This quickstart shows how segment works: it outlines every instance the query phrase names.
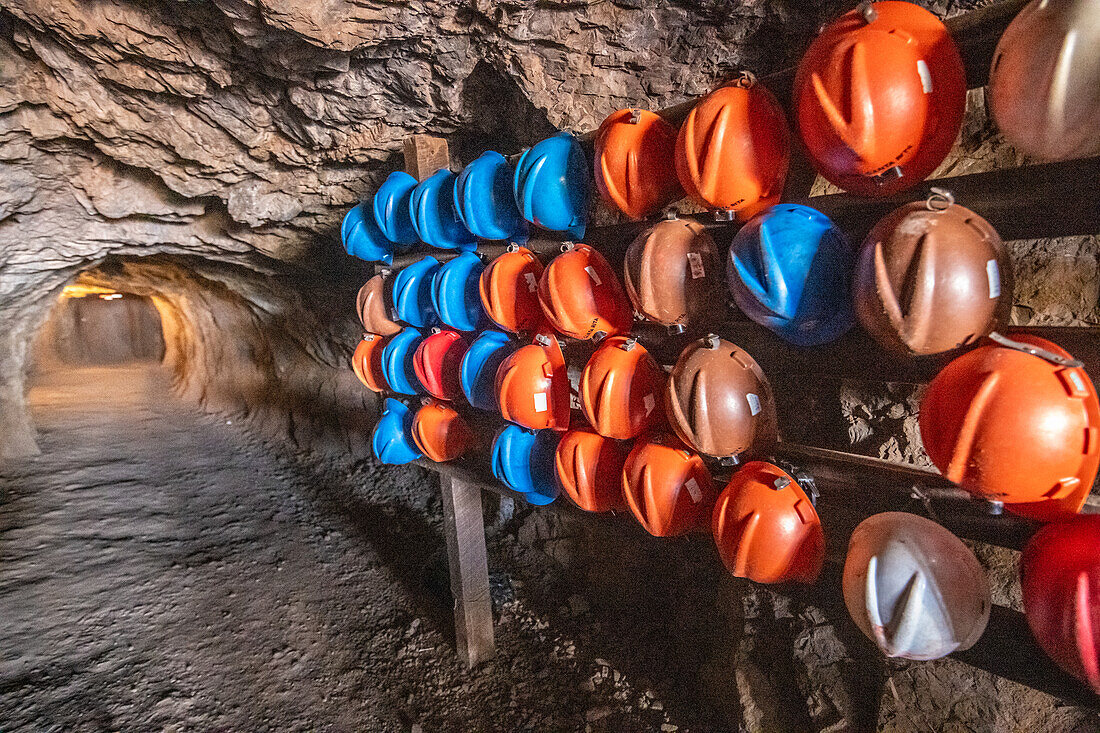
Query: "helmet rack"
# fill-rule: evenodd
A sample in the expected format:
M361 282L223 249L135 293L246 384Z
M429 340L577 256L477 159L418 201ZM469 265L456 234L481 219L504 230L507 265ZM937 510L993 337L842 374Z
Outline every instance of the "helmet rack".
M1026 166L929 180L905 193L881 199L864 199L847 193L809 196L816 173L795 145L783 200L808 205L825 213L856 242L885 214L905 203L928 196L933 188L944 188L989 221L1005 241L1100 234L1100 212L1092 182L1100 181L1100 157ZM1039 526L974 498L935 471L820 447L781 441L774 455L812 476L821 492L816 508L828 524L825 582L839 579L847 537L860 520L877 512L907 510L933 518L962 538L1019 550ZM792 347L729 307L703 330L673 334L658 325L636 322L632 332L663 366L673 364L685 343L712 331L743 347L757 359L779 396L795 384L804 392L808 383L835 389L844 380L878 383L926 384L949 359L932 357L902 360L887 354L857 327L834 343L807 349ZM458 654L471 668L495 655L482 506L483 490L509 501L523 501L523 495L504 487L490 474L486 450L442 465L423 458L414 463L440 475ZM950 656L979 668L1077 704L1100 710L1100 699L1084 685L1058 668L1034 642L1022 613L995 605L986 632L976 646ZM1027 0L1006 0L946 21L965 63L970 90L985 85L996 41ZM1037 326L1019 329L1056 342L1072 353L1094 377L1100 377L1100 326L1064 327ZM450 164L446 140L415 134L404 142L406 170L420 181ZM651 221L590 227L584 241L598 249L619 272L627 246ZM560 251L560 235L535 230L525 246L546 261ZM682 214L706 225L722 250L740 225L736 222L716 222L710 214ZM789 111L793 68L761 78ZM579 368L595 346L586 342L563 343L567 363ZM484 436L503 423L499 417L469 410L470 425ZM477 251L487 261L505 252L509 243L480 242ZM685 118L695 99L658 113L677 124ZM801 417L779 407L781 436ZM396 256L392 268L398 270L425 255L421 252ZM711 465L718 485L729 478L730 468ZM444 262L460 253L432 251L431 255ZM565 500L558 502L558 510L584 513ZM577 137L590 147L594 132Z

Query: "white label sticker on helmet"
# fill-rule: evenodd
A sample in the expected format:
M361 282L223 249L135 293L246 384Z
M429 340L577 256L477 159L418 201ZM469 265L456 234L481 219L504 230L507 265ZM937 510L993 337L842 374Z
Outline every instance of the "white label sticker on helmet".
M1067 374L1075 389L1080 393L1085 393L1087 390L1081 375L1077 370L1069 370Z
M705 276L705 270L699 253L693 252L689 252L687 255L692 279L698 279Z
M592 266L586 266L585 270L596 285L601 285L602 282L598 275Z
M761 410L760 400L757 394L747 392L746 397L750 410L752 416L757 415Z
M534 409L536 413L546 412L548 408L548 399L546 394L541 392L537 392L533 394L534 404Z
M643 398L643 403L645 411L646 417L650 414L654 408L655 404L655 397L651 394L646 394Z
M695 479L692 477L685 482L684 487L689 494L693 502L697 504L702 500L702 493Z
M933 89L933 84L931 75L927 64L923 59L917 60L917 70L921 80L923 90L925 94L931 93Z
M986 264L986 270L989 287L989 298L996 298L1000 296L1001 292L1001 282L999 268L995 259L989 259Z
M538 286L537 281L533 273L528 272L523 274L527 284L529 292L536 292Z

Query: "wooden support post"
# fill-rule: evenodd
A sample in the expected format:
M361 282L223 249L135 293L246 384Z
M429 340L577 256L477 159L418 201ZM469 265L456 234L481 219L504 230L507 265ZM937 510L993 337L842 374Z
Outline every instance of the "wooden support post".
M440 475L444 514L444 531L448 553L451 588L454 599L454 614L457 652L461 660L471 668L495 656L495 648L482 503L482 488L478 484L448 475ZM449 151L446 139L423 135L411 135L404 143L405 168L407 172L419 181L423 181L439 170L449 166Z
M460 658L471 668L495 656L495 644L482 507L482 489L477 485L452 476L440 475L443 501L444 520L452 593L454 597L454 613L457 651Z
M426 135L416 134L405 139L404 146L404 152L406 172L411 175L419 181L423 181L439 170L449 166L449 152L448 145L445 139Z

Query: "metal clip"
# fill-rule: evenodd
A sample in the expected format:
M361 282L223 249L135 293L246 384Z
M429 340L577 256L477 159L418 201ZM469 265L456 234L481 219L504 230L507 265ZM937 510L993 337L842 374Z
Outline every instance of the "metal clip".
M635 108L630 109L631 115L629 119L629 124L638 124L640 120L642 110Z
M534 336L534 342L540 346L547 347L551 345L551 341L549 337L545 334L539 333Z
M719 466L728 467L736 466L740 465L740 461L737 455L732 455L728 456L722 457L718 459Z
M670 335L681 335L686 331L686 327L680 323L674 323L667 326L667 330Z
M564 253L572 250L575 248L576 244L573 242L566 241L568 242L562 242L560 247L560 251Z
M757 80L756 76L751 71L745 70L740 70L733 83L738 87L743 88L749 88L756 84Z
M704 337L703 340L705 342L706 348L713 350L719 348L720 343L720 339L718 335L711 333Z
M600 330L596 330L591 336L591 341L594 343L599 343L607 337L607 332Z
M520 247L520 245L514 242L510 242L506 248L506 252L510 253L514 253L518 251Z
M736 220L736 212L731 209L723 209L719 210L716 210L713 215L716 222L730 222Z
M955 204L955 199L952 193L948 189L937 187L933 187L930 194L925 203L928 210L935 212L945 210Z
M621 344L620 348L625 351L630 351L636 346L638 342L637 338L633 337L629 337Z
M668 221L677 220L679 216L677 209L673 208L666 208L661 214L661 220Z
M872 23L878 18L878 14L873 6L873 2L869 0L860 3L858 10L866 23Z
M1079 368L1084 366L1082 362L1073 358L1068 359L1058 354L1037 346L1013 340L997 332L993 332L988 335L991 340L1002 346L1035 356L1060 366L1072 368Z
M1004 502L999 500L987 500L987 511L992 516L999 516L1003 514L1004 508Z
M791 485L791 480L784 476L780 476L775 479L773 483L772 488L776 490L781 490Z

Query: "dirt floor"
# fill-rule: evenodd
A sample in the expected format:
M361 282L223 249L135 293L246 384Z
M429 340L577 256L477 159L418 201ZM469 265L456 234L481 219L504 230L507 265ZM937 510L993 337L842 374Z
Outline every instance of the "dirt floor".
M30 392L44 455L3 466L0 482L0 731L216 730L508 731L523 730L676 730L678 714L703 731L724 727L687 699L667 706L645 679L629 679L585 642L569 638L569 629L591 632L586 600L576 595L551 612L565 620L550 625L545 610L525 603L524 582L498 570L493 575L500 657L473 674L459 667L453 653L436 480L417 469L360 468L353 480L318 477L225 420L202 414L171 396L165 374L157 368L133 367L56 372ZM495 533L494 552L516 541L504 531Z

